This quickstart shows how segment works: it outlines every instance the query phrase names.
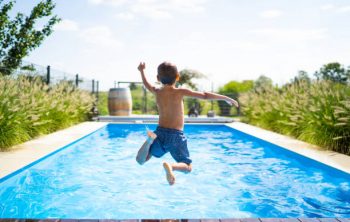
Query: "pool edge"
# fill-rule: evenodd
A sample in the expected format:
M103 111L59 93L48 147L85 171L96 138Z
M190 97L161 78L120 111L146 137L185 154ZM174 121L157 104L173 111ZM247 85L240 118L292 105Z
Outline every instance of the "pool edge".
M86 137L92 134L102 128L109 124L107 123L88 122L84 122L65 129L34 139L18 145L13 147L16 149L5 152L0 152L0 183L30 167L41 161L46 158L64 149L70 145L77 142Z

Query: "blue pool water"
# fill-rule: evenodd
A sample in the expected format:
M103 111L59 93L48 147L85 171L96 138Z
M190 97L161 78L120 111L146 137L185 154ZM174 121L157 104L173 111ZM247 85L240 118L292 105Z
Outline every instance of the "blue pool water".
M135 155L145 139L145 125L111 124L103 128L24 170L8 178L0 180L0 218L116 218L120 219L137 218L205 218L280 217L350 217L350 175L301 156L223 125L186 125L185 129L188 139L188 144L193 164L193 171L189 174L176 173L176 185L168 186L162 166L162 159L153 158L142 167L135 162ZM168 161L173 161L168 153L164 159ZM156 125L148 125L150 129L155 129Z

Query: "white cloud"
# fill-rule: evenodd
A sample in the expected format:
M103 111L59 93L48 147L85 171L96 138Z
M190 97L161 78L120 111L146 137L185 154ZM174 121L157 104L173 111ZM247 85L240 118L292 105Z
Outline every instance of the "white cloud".
M279 10L266 10L268 11L263 11L260 15L261 17L270 19L275 18L282 16L283 12Z
M350 12L350 6L343 6L338 8L338 12L343 13L345 13Z
M327 37L327 29L321 28L323 29L260 29L254 30L251 32L262 37L265 37L272 41L292 42L296 42L312 40L316 40L323 39Z
M241 40L239 41L231 41L224 44L226 45L222 45L228 47L229 47L236 50L249 51L254 51L266 49L268 48L266 44L262 44L252 41Z
M55 26L55 30L58 31L76 31L80 28L79 27L78 23L72 20L66 19L64 19L56 25Z
M151 3L142 1L132 6L131 10L133 13L154 19L164 19L171 18L172 16L170 12L162 7L162 5L158 5Z
M103 4L117 6L122 5L127 2L125 1L127 0L88 0L88 2L95 5L99 5Z
M170 0L166 1L162 0L138 0L130 9L135 13L140 13L146 17L158 19L156 18L169 18L173 17L176 13L199 13L205 11L205 6L206 0Z
M96 27L92 27L82 30L80 34L80 38L84 40L86 43L94 45L101 47L119 47L123 45L122 43L114 38L113 33L109 27L105 26L94 26Z
M200 13L205 11L205 5L208 0L153 0L128 0L130 1L122 0L88 0L91 4L98 5L103 5L122 6L125 8L123 12L116 15L116 17L126 20L134 19L136 16L140 15L144 17L155 19L168 19L174 17L179 13Z
M121 19L124 20L133 20L135 19L135 15L133 13L129 12L121 12L123 13L116 14L116 17Z
M326 11L332 11L340 13L346 13L350 12L350 5L336 6L332 4L327 4L322 6L321 5L320 9Z

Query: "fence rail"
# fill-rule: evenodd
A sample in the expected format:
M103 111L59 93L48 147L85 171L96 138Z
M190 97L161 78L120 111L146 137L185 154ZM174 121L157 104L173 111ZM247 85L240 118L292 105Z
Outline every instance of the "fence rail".
M59 83L62 81L66 81L70 82L76 86L77 88L85 90L95 94L98 99L99 86L99 82L98 80L86 78L78 74L73 74L69 73L53 68L49 65L48 66L44 66L32 63L27 61L23 61L21 66L16 69L10 69L1 65L0 62L0 74L5 71L10 72L12 77L17 77L22 75L29 76L40 76L44 82L45 82L49 85L54 85Z

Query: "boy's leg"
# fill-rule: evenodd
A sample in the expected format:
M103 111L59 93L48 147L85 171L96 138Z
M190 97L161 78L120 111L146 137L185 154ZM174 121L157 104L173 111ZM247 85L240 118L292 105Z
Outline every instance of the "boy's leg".
M149 153L150 146L151 146L154 140L157 136L154 132L150 131L147 132L148 138L139 150L137 155L136 160L140 165L142 165L147 161L150 159L151 155Z
M188 173L192 171L192 165L190 164L188 164L181 162L177 163L173 163L172 165L172 169L175 171L180 171L186 173Z
M166 172L166 176L169 184L172 185L175 183L175 176L173 173L173 171L179 171L187 173L192 171L192 165L190 164L182 163L182 162L170 164L166 162L163 162L163 166Z

